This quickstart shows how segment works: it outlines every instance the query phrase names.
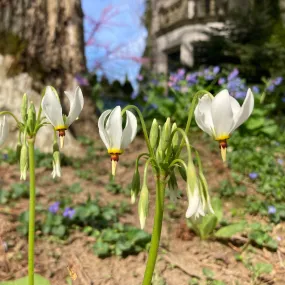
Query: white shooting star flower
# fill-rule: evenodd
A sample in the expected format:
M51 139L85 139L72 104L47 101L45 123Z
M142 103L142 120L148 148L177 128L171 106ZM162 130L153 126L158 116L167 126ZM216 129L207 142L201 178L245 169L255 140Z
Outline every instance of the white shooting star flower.
M83 108L84 102L83 95L79 86L73 92L65 91L65 94L68 98L70 102L70 110L68 116L62 114L62 108L59 99L59 97L54 88L48 85L46 88L45 94L42 101L42 108L45 115L48 121L53 125L55 130L59 132L59 135L61 143L61 147L63 147L65 132L68 128L78 117Z
M4 115L0 120L0 145L2 145L5 141L7 139L9 130L8 121L6 120L6 116Z
M248 89L247 94L244 101L241 107L238 101L229 94L228 90L223 90L220 92L213 98L206 94L199 101L195 109L195 117L197 125L205 132L212 136L215 140L219 141L223 161L225 161L226 157L227 139L229 139L233 131L235 130L248 119L252 112L254 107L254 97L250 89Z
M188 189L187 188L187 193L189 202L187 211L186 212L186 218L190 218L190 217L194 216L195 219L199 218L199 216L205 216L206 212L210 212L214 215L214 212L210 202L210 200L206 201L203 198L200 193L198 185L196 183L193 193L192 192L190 188L190 185L187 185Z
M134 114L130 111L126 111L126 125L123 131L122 124L122 120L121 107L117 106L112 110L107 110L102 113L98 121L99 134L108 151L111 156L112 164L112 175L116 175L115 174L116 165L119 159L119 155L123 153L124 149L132 142L135 137L137 130L137 120Z

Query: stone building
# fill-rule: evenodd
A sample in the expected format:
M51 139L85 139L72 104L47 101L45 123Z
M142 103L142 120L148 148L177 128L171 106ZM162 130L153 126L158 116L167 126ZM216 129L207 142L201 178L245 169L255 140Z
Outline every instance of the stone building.
M210 31L212 27L220 28L224 25L229 11L241 8L246 11L254 2L254 0L151 0L152 20L151 35L152 55L154 62L154 70L160 73L164 73L177 67L171 64L174 63L191 67L195 63L194 50L195 42L200 42L208 39L205 32ZM285 15L285 0L279 0L282 16Z

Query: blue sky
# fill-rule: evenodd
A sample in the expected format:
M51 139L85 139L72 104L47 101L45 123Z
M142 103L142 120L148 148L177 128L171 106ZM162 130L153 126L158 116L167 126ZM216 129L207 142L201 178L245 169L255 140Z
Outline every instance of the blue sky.
M110 81L117 79L124 83L127 74L130 81L136 86L136 79L141 65L128 58L135 56L140 57L144 53L147 31L140 21L145 9L144 0L82 0L82 5L84 13L86 17L84 22L85 34L85 40L87 41L91 32L92 27L94 27L89 18L92 18L97 23L102 16L104 9L109 9L106 18L105 24L102 24L91 41L90 45L86 47L86 51L87 63L89 70L93 70L96 63L100 62L103 70L98 70L99 76L104 72ZM107 57L107 51L114 51Z

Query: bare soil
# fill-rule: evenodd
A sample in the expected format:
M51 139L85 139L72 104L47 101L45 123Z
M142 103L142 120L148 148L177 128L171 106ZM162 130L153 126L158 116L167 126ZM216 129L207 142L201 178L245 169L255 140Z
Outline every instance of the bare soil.
M185 216L187 205L187 200L185 196L178 202L174 215L166 210L164 220L160 250L153 284L182 285L188 285L191 278L196 277L200 279L199 284L214 284L206 280L201 269L208 268L215 273L215 279L223 281L230 285L268 284L285 285L285 227L284 223L275 227L272 236L281 239L278 251L273 253L265 249L256 248L249 250L244 246L247 242L246 238L240 236L228 241L223 242L212 239L203 241L192 233L186 225ZM53 285L66 285L69 274L66 266L71 266L78 276L72 284L89 285L138 285L142 282L147 256L146 252L124 258L114 256L102 259L94 255L92 248L95 240L82 232L74 231L68 239L62 242L57 242L51 238L37 235L35 250L35 271L49 279ZM105 187L109 180L110 162L108 158L83 166L85 169L93 169L96 182L79 179L71 167L62 168L63 177L57 182L53 182L49 171L43 168L37 168L37 187L39 194L37 202L47 206L53 202L53 195L62 184L70 185L76 182L80 182L84 191L78 194L74 194L73 200L75 204L85 201L90 194L93 198L100 192L100 198L104 203L121 200L130 201L128 197L121 195L114 195L106 191ZM28 199L22 199L11 204L0 206L0 238L9 245L8 252L1 248L0 255L0 281L15 279L27 275L27 239L23 237L16 231L18 214L28 209ZM229 179L229 169L222 163L218 154L210 152L208 148L200 143L195 143L202 157L207 179L211 190L217 188L221 180ZM132 178L134 162L138 151L142 153L145 148L143 141L137 138L128 150L121 156L117 171L116 182L124 186L128 185ZM274 268L273 272L260 278L253 283L252 272L241 262L236 260L235 255L240 255L244 258L253 262L271 263ZM0 183L3 188L8 188L8 184L19 182L19 172L16 166L1 164L0 169ZM137 212L137 205L133 205L131 214L125 215L120 221L140 227ZM151 233L154 207L154 182L150 181L151 196L150 213L146 226L146 231ZM229 199L223 203L224 215L231 219L231 209L236 205ZM254 186L249 182L245 181L248 191L254 192ZM247 216L244 218L262 221L260 217ZM181 189L186 187L181 181Z

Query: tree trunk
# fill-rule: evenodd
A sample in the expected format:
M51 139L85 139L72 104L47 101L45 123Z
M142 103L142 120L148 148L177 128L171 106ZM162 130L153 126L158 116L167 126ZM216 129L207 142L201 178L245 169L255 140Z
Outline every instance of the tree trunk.
M0 36L2 44L0 42L0 54L6 54L13 55L14 59L13 63L10 67L9 72L13 76L23 72L27 72L33 77L33 87L36 91L40 92L45 85L53 85L58 91L60 96L64 95L63 91L74 88L76 84L75 75L86 71L86 62L84 52L83 13L81 6L81 0L0 0ZM88 107L83 111L80 130L85 123L94 125L94 121L91 123L90 119L94 119L94 110L91 106L93 105L85 90L84 94L85 102ZM64 99L65 105L64 112L67 113L69 108ZM76 127L72 131L80 133Z

